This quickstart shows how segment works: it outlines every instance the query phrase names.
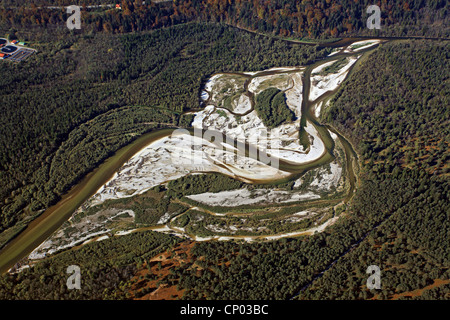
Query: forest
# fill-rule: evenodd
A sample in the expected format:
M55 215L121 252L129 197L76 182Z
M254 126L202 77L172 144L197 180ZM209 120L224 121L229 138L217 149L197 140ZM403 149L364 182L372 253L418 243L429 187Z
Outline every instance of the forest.
M65 26L68 15L64 9L44 8L47 6L80 5L83 9L82 21L83 29L95 32L122 33L154 29L194 21L226 23L241 28L282 37L315 39L320 38L332 38L353 35L412 36L449 37L448 0L427 0L359 1L345 0L341 1L319 0L200 0L148 1L144 4L139 0L104 1L94 0L63 0L55 1L35 0L31 1L5 0L0 6L0 28L8 30L25 28ZM367 7L374 4L379 5L381 13L381 30L371 30L365 25L369 15L366 11ZM121 10L107 7L97 8L88 8L89 5L108 4L117 4L121 4Z
M449 66L449 44L431 44L427 42L414 41L383 45L376 53L371 54L359 70L358 77L351 77L345 87L340 90L331 101L332 106L325 115L325 119L351 139L369 167L376 173L397 172L404 168L421 168L432 174L449 176L449 163L450 129L448 123L450 113L448 109L450 92L448 84ZM386 66L382 70L379 66Z
M181 240L172 236L154 232L139 232L124 236L111 238L105 241L95 242L78 250L64 252L56 255L51 259L37 265L30 270L25 270L18 274L11 275L5 274L0 279L0 300L7 300L12 298L40 300L71 299L106 299L127 298L130 279L144 260L171 248ZM83 290L69 290L66 285L67 277L66 269L70 265L76 265L80 267Z
M257 95L256 100L255 109L264 124L268 128L274 128L285 122L290 122L294 120L295 116L291 109L287 106L285 94L280 90L274 87L270 87Z

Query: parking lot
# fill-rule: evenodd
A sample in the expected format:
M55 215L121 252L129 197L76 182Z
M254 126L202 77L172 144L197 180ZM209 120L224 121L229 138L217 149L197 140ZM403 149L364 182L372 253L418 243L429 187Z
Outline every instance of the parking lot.
M15 62L19 62L26 59L34 53L35 51L34 49L22 48L8 58L10 60Z

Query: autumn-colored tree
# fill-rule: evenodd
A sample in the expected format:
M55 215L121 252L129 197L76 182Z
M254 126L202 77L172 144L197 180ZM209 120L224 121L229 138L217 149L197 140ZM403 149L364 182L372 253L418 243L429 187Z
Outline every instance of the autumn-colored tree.
M122 6L123 14L126 16L131 16L132 14L133 8L132 4L125 0L122 0Z
M332 29L330 33L332 37L336 37L338 35L338 31L336 26L335 28Z

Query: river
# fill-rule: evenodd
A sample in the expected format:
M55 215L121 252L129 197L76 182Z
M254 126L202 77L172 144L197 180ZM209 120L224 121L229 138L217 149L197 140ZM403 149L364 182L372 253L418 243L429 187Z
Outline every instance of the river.
M0 273L4 273L19 261L27 256L61 226L64 222L68 220L77 208L97 192L99 188L112 178L119 168L141 149L155 141L171 134L177 128L165 128L143 135L128 145L119 150L84 178L76 185L56 204L52 206L35 219L0 251ZM311 71L315 67L325 62L337 60L345 56L358 55L375 48L375 47L355 53L338 53L315 62L304 69L303 84L302 115L301 123L311 122L318 132L320 137L324 143L326 151L323 155L314 161L302 164L293 164L280 159L280 169L294 174L289 179L297 178L307 171L331 162L334 158L334 142L328 130L335 132L345 149L347 171L350 183L350 190L344 201L349 201L354 193L356 179L352 165L357 163L357 156L351 145L344 137L331 127L320 123L315 117L312 109L316 103L328 97L336 91L327 92L314 102L309 102L310 80ZM248 85L253 76L235 72L236 75L244 76L248 78L244 86L245 94L252 100L252 110L254 105L254 94L248 91ZM286 73L286 71L274 71L259 72L258 76L280 73ZM236 143L242 152L248 153L248 145ZM343 39L350 44L361 39L359 37L354 39ZM343 42L337 42L333 47L340 47ZM327 42L324 46L333 46ZM262 183L254 179L253 183Z

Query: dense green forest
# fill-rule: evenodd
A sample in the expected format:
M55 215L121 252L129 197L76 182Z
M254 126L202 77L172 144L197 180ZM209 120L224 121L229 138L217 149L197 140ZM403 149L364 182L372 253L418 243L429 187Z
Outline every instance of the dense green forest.
M45 26L44 27L64 26L68 16L64 9L46 8L44 6L83 5L83 30L120 33L153 29L193 21L221 22L263 33L271 33L279 36L299 38L326 38L354 34L393 36L449 36L448 0L425 1L424 0L362 1L345 0L341 1L317 0L300 1L292 0L274 0L268 1L246 0L200 0L148 1L144 4L138 0L133 1L129 0L116 1L80 0L47 1L41 0L28 1L6 0L0 5L1 29L16 29ZM369 15L366 11L367 7L374 4L379 5L381 13L381 30L369 30L366 25ZM121 3L121 10L106 7L98 8L88 8L89 5L106 4Z
M22 218L32 215L54 203L75 183L88 172L122 146L130 142L140 134L161 126L175 126L190 124L179 117L181 113L199 105L199 91L203 82L214 72L239 71L254 71L281 65L291 66L308 63L327 54L328 50L321 50L314 47L296 45L256 35L244 33L229 27L213 24L188 24L146 34L120 35L75 35L41 47L36 57L22 64L1 63L0 94L4 103L0 106L1 112L0 196L2 203L1 226L2 231L18 222Z
M415 177L403 173L389 181L389 185L396 185L396 179L402 179L414 180L421 183L413 187L407 187L401 190L406 193L416 193L415 197L397 210L393 212L392 216L370 233L364 241L345 257L340 260L300 297L304 299L387 299L411 291L432 285L435 280L450 280L449 231L449 218L450 207L449 202L450 190L447 183L434 179ZM367 275L366 270L369 265L378 265L382 272L381 290L367 290L366 285ZM368 188L360 192L360 197L367 198L364 202L368 210L375 210L373 198L381 196L374 191L373 181ZM437 298L450 298L450 286L443 287L444 291ZM399 201L394 198L390 199L379 198L385 201Z
M5 300L13 298L38 300L73 299L111 299L127 297L131 278L144 260L169 249L181 240L172 236L154 232L137 232L125 236L115 237L99 242L94 242L79 249L65 252L56 255L50 259L18 274L11 275L5 274L0 277L0 300ZM81 285L84 290L69 290L66 285L68 275L65 270L71 265L76 265L80 267L81 275Z
M284 92L274 87L271 87L259 93L256 97L255 109L264 124L268 128L274 128L285 122L289 122L294 121L295 115L289 107L287 106L286 99Z
M449 45L417 41L413 42L389 43L383 46L369 57L360 68L357 76L351 77L345 87L337 93L331 102L332 106L324 117L338 129L353 140L359 152L373 172L397 172L404 168L422 168L436 175L449 174L449 161L450 129L449 125L450 111L448 107L450 103L449 71Z
M196 194L206 192L216 192L226 190L231 190L241 188L244 184L244 183L226 176L219 174L209 174L207 175L188 175L169 182L167 186L168 190L167 195L172 198L181 198L187 195Z

